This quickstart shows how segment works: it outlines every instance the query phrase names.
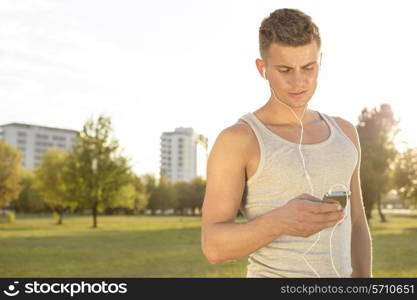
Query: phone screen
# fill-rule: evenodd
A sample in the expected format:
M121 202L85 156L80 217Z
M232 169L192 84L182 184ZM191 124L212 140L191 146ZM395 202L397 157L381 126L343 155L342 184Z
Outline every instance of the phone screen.
M323 199L323 201L331 203L335 203L337 202L344 208L346 207L347 201L347 195L325 195Z

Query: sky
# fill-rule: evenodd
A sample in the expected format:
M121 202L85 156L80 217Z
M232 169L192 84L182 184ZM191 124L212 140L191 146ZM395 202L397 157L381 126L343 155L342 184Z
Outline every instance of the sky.
M405 141L411 146L417 146L417 140L415 112L417 97L414 91L417 71L417 41L414 30L417 26L414 1L237 1L217 0L205 1L59 0L2 0L0 6L0 124L16 122L80 130L87 119L103 114L111 117L115 135L119 141L125 155L131 158L133 169L139 174L152 173L159 176L160 134L178 127L191 127L208 138L210 151L218 133L235 123L239 117L264 105L270 96L268 86L256 69L255 60L260 57L258 47L258 29L263 19L278 8L297 8L310 15L320 29L323 56L317 89L308 107L333 116L342 117L356 125L362 109L377 107L383 103L391 104L395 117L400 120L398 141Z

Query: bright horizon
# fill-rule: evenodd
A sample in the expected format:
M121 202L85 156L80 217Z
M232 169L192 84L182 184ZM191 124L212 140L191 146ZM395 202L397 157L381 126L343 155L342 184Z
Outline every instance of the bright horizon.
M417 22L412 1L400 5L393 1L347 1L343 2L315 1L281 1L278 7L276 1L264 1L260 3L237 1L212 1L208 2L182 1L155 1L144 4L131 0L122 2L90 0L62 1L47 0L31 1L3 0L0 9L0 124L15 122L79 130L87 119L103 113L112 118L114 131L126 155L132 158L133 168L139 174L152 173L159 177L159 143L162 132L172 131L177 127L191 127L209 139L209 151L221 130L233 124L239 117L264 105L269 97L269 89L255 68L255 60L258 56L258 31L261 21L277 8L297 8L310 15L319 27L323 44L323 57L317 90L309 104L309 108L346 119L356 125L358 116L364 107L372 108L384 103L391 104L395 117L401 119L398 140L405 140L412 146L417 146L416 120L413 109L417 101L413 88L417 62L414 58L417 48L413 38Z

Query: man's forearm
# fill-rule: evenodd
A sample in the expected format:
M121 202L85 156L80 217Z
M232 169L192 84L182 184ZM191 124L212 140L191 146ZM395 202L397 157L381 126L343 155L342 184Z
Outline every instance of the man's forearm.
M226 260L242 258L252 253L258 249L268 244L274 240L279 236L279 228L276 228L276 223L272 219L274 216L269 213L267 213L256 218L244 223L219 223L211 225L211 226L205 230L210 230L210 234L203 234L203 251L211 263L219 263ZM204 240L209 238L210 236L210 240Z
M352 277L372 277L372 243L370 233L366 223L358 225L352 227L351 246L351 253L352 267L353 271L352 273Z

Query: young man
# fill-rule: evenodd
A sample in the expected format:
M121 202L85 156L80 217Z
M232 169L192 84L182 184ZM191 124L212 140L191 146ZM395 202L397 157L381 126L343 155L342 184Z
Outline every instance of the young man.
M372 277L371 240L364 211L360 182L360 144L356 128L346 120L307 109L308 103L315 92L321 59L319 30L310 17L296 9L278 9L263 20L259 32L260 52L262 59L256 59L257 69L269 84L271 95L267 103L258 109L243 116L233 125L220 132L208 157L207 182L203 210L201 243L204 255L213 264L249 256L248 277ZM347 206L343 208L338 204L322 202L323 194L338 185L347 187L352 192ZM248 222L234 222L239 208Z

